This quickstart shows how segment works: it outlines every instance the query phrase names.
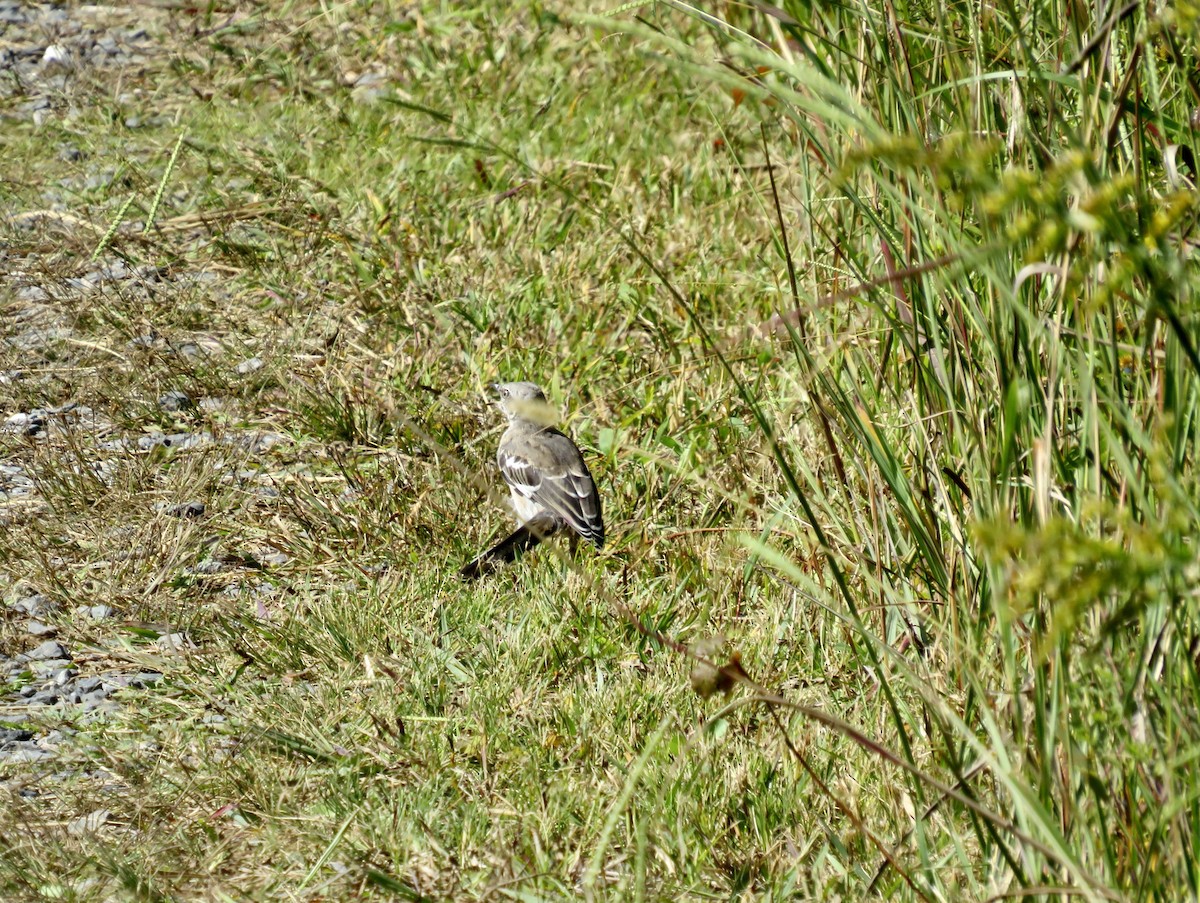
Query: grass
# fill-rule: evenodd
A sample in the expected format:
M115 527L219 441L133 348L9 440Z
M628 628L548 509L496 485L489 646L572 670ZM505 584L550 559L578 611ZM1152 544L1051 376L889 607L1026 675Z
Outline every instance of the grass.
M1196 354L1194 137L1196 9L1097 11L1048 0L986 7L631 4L601 16L528 2L465 9L440 4L314 3L143 14L157 49L139 71L88 70L69 82L43 124L13 119L0 137L8 272L0 366L4 414L80 401L106 428L57 427L43 440L0 434L0 455L35 479L37 497L5 505L0 573L64 603L57 625L85 671L161 669L165 681L124 695L120 712L89 723L65 708L20 714L19 724L77 730L55 764L0 765L14 792L0 812L0 883L6 899L386 899L1195 898L1199 803L1191 777L1197 737ZM599 556L545 548L482 582L463 585L454 573L508 523L489 499L499 422L480 391L494 377L539 380L563 410L598 479L611 541ZM143 288L115 279L83 292L70 279L118 261L162 274ZM157 432L208 432L212 441L179 449L103 444ZM697 695L688 679L702 660L725 667L733 692ZM102 602L122 610L120 626L99 626L71 611ZM172 655L149 627L187 631L197 648ZM203 499L203 519L174 519L161 506ZM155 400L178 389L203 403L166 413ZM6 650L30 644L12 616L0 622ZM107 823L82 835L67 826L103 808ZM32 314L21 284L48 293Z

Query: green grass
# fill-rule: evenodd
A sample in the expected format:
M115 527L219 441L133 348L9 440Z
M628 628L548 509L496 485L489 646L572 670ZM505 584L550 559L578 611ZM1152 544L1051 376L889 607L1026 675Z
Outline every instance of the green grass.
M1048 0L1027 7L902 4L763 7L632 4L603 17L530 2L490 5L313 3L144 18L162 50L140 75L94 72L69 84L76 115L10 123L0 136L4 217L61 204L71 215L8 223L6 268L52 292L36 325L63 329L29 348L0 344L3 414L79 400L112 423L110 434L0 435L0 455L35 477L40 502L5 507L0 572L63 601L60 634L90 670L161 668L165 682L126 694L121 713L89 724L57 709L27 716L39 730L71 724L79 731L55 765L0 765L0 774L41 793L0 806L0 886L6 899L1002 899L1186 899L1199 895L1200 802L1191 776L1199 742L1196 436L1200 366L1192 163L1198 10L1135 8L1109 24L1085 7ZM601 555L544 548L480 583L462 584L455 572L507 525L491 464L500 425L481 388L495 378L538 380L562 409L600 484L611 541ZM113 284L80 298L69 287L98 258L165 268L150 292ZM688 676L720 633L746 672L730 694L696 695ZM100 442L155 431L209 431L216 441L190 450L107 451ZM197 649L165 655L145 625L188 631ZM0 288L6 339L24 334L16 288ZM116 604L128 620L112 628L69 613L96 603ZM156 398L175 388L209 401L194 411L162 413ZM203 520L175 520L155 504L204 500ZM66 826L102 807L108 824L81 838ZM15 617L0 621L5 649L29 645ZM377 98L352 83L365 71L385 74ZM264 449L243 440L264 430L283 439Z

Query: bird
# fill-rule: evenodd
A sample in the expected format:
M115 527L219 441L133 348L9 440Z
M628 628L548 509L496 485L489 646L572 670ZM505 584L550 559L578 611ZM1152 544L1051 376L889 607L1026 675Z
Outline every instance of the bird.
M459 575L465 578L477 578L497 562L512 562L518 555L563 530L571 530L572 548L580 537L602 549L605 537L600 498L595 483L579 449L568 436L552 425L557 418L542 389L532 382L491 383L497 395L497 404L508 420L508 426L499 443L497 461L501 473L511 492L511 506L519 524L516 530L463 567Z

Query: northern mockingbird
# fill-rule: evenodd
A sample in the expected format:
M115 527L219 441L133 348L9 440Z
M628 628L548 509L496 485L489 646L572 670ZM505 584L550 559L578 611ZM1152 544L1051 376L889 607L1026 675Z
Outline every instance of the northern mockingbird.
M511 490L511 505L519 523L516 531L463 567L459 575L470 578L478 576L495 561L511 562L519 554L565 528L590 541L598 548L603 547L604 531L600 502L595 484L578 448L568 436L554 428L555 413L538 386L530 382L492 383L498 395L498 405L509 421L509 426L501 438L497 458L501 474Z

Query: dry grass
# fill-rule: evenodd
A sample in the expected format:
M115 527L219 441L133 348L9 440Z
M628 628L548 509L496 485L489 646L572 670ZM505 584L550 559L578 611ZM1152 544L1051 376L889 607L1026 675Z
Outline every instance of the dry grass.
M933 151L888 138L948 114L902 78L898 55L852 81L869 54L834 53L842 10L823 19L834 80L895 113L878 135L810 114L822 88L789 70L762 88L710 62L720 55L750 67L758 52L679 13L609 34L544 7L298 3L197 12L138 7L154 49L139 66L79 72L41 125L15 119L4 138L2 327L0 401L5 414L78 402L40 438L0 433L0 459L33 478L35 493L4 503L0 574L63 603L56 625L85 673L162 670L164 682L122 694L119 712L85 721L68 707L12 712L13 723L78 730L53 764L0 765L12 794L0 818L7 899L820 898L879 894L953 899L1041 889L1129 893L1147 847L1100 837L1102 823L1158 845L1184 876L1191 791L1155 791L1146 775L1191 755L1186 674L1155 705L1125 659L1162 674L1154 636L1190 642L1194 593L1172 582L1195 564L1182 527L1194 505L1191 452L1170 478L1121 467L1122 455L1154 456L1153 373L1128 388L1131 443L1089 438L1109 429L1077 363L1122 342L1157 347L1126 320L1072 356L1041 322L1066 302L1040 287L1027 316L1011 279L1026 251L1101 260L1121 236L1065 250L1044 234L979 238L1031 199L1000 180L1001 166L1037 166L1038 149L1004 154L972 139ZM488 500L498 423L480 390L492 377L537 379L563 407L604 494L610 546L572 561L547 548L477 585L454 575L507 521ZM1005 568L1051 547L1068 581L1091 511L1063 476L1069 469L1085 488L1117 480L1140 501L1092 560L1108 582L1059 610L1044 602L1054 574L1006 583ZM680 645L725 633L753 680L812 710L765 707L749 690L698 699ZM806 300L805 342L754 329L794 303L773 204L773 173ZM1048 363L1069 386L1044 407L1084 441L1055 446L1053 478L1036 468L1041 378ZM1158 758L1124 722L1161 713ZM729 9L730 18L770 41L781 20ZM1155 500L1180 529L1136 533ZM0 619L4 650L31 646L18 618ZM96 603L117 607L119 626L71 613ZM1122 589L1147 575L1171 574L1145 600ZM1170 370L1190 418L1196 373ZM952 65L933 50L920 78L935 85ZM136 440L186 432L202 440L179 449ZM1047 499L1078 532L1045 533ZM101 808L107 823L81 837L67 826ZM73 282L117 263L140 277ZM157 399L185 391L199 406L170 413ZM1045 182L1075 185L1088 171L1062 165ZM162 631L187 633L196 648L164 650ZM1180 808L1158 828L1147 810L1169 798ZM204 517L178 518L168 508L201 499ZM965 37L931 29L927 46L946 48ZM1096 787L1123 785L1108 812ZM954 262L895 277L945 253Z

